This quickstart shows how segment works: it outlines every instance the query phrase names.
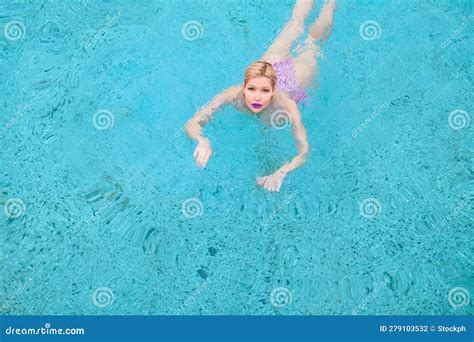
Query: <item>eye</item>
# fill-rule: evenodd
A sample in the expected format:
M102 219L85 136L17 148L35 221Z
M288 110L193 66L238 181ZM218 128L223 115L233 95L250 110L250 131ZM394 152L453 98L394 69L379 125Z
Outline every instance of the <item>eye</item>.
M254 91L254 88L253 87L249 87L248 90L250 91Z
M265 90L263 91L267 93L271 91L267 89L265 89Z

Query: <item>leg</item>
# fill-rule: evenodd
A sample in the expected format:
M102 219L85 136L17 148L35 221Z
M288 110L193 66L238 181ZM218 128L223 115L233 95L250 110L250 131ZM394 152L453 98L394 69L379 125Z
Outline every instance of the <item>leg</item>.
M304 31L304 22L312 8L314 0L297 0L290 21L285 26L273 43L260 59L271 63L275 63L290 56L290 51L292 43L300 37Z
M332 32L333 26L333 20L334 12L336 8L336 0L325 0L319 16L317 20L311 25L310 30L310 35L314 40L318 40L325 41L329 37Z
M301 52L293 61L295 66L297 79L300 85L305 88L311 85L318 71L317 58L320 54L320 47L325 40L327 40L332 32L333 24L333 17L336 6L336 0L325 0L319 17L310 27L308 36L304 43L304 47Z

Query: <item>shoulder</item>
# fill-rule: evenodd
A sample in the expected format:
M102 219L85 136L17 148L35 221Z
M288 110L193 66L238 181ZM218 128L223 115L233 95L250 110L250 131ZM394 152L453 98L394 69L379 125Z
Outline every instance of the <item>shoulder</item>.
M242 92L242 86L240 85L236 85L228 88L223 91L223 96L230 102L232 102L236 100L241 96Z
M298 107L296 103L285 91L281 91L277 90L275 93L273 100L275 106L291 112L299 110L298 109Z

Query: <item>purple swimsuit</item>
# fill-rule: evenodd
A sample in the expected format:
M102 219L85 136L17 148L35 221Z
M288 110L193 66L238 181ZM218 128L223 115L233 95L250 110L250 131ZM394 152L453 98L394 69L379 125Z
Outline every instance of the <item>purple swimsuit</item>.
M277 75L277 80L276 87L289 93L290 97L294 99L297 103L307 98L307 95L303 88L299 87L296 76L296 70L294 65L291 59L286 59L276 63L272 65Z

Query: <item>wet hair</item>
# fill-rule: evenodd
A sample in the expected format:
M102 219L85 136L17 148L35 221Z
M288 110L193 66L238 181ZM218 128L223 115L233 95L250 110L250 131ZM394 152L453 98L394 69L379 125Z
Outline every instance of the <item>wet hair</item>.
M269 78L271 83L272 89L274 89L277 80L277 76L275 71L273 67L270 63L263 61L258 61L249 65L245 72L244 77L244 88L250 79L263 76Z

